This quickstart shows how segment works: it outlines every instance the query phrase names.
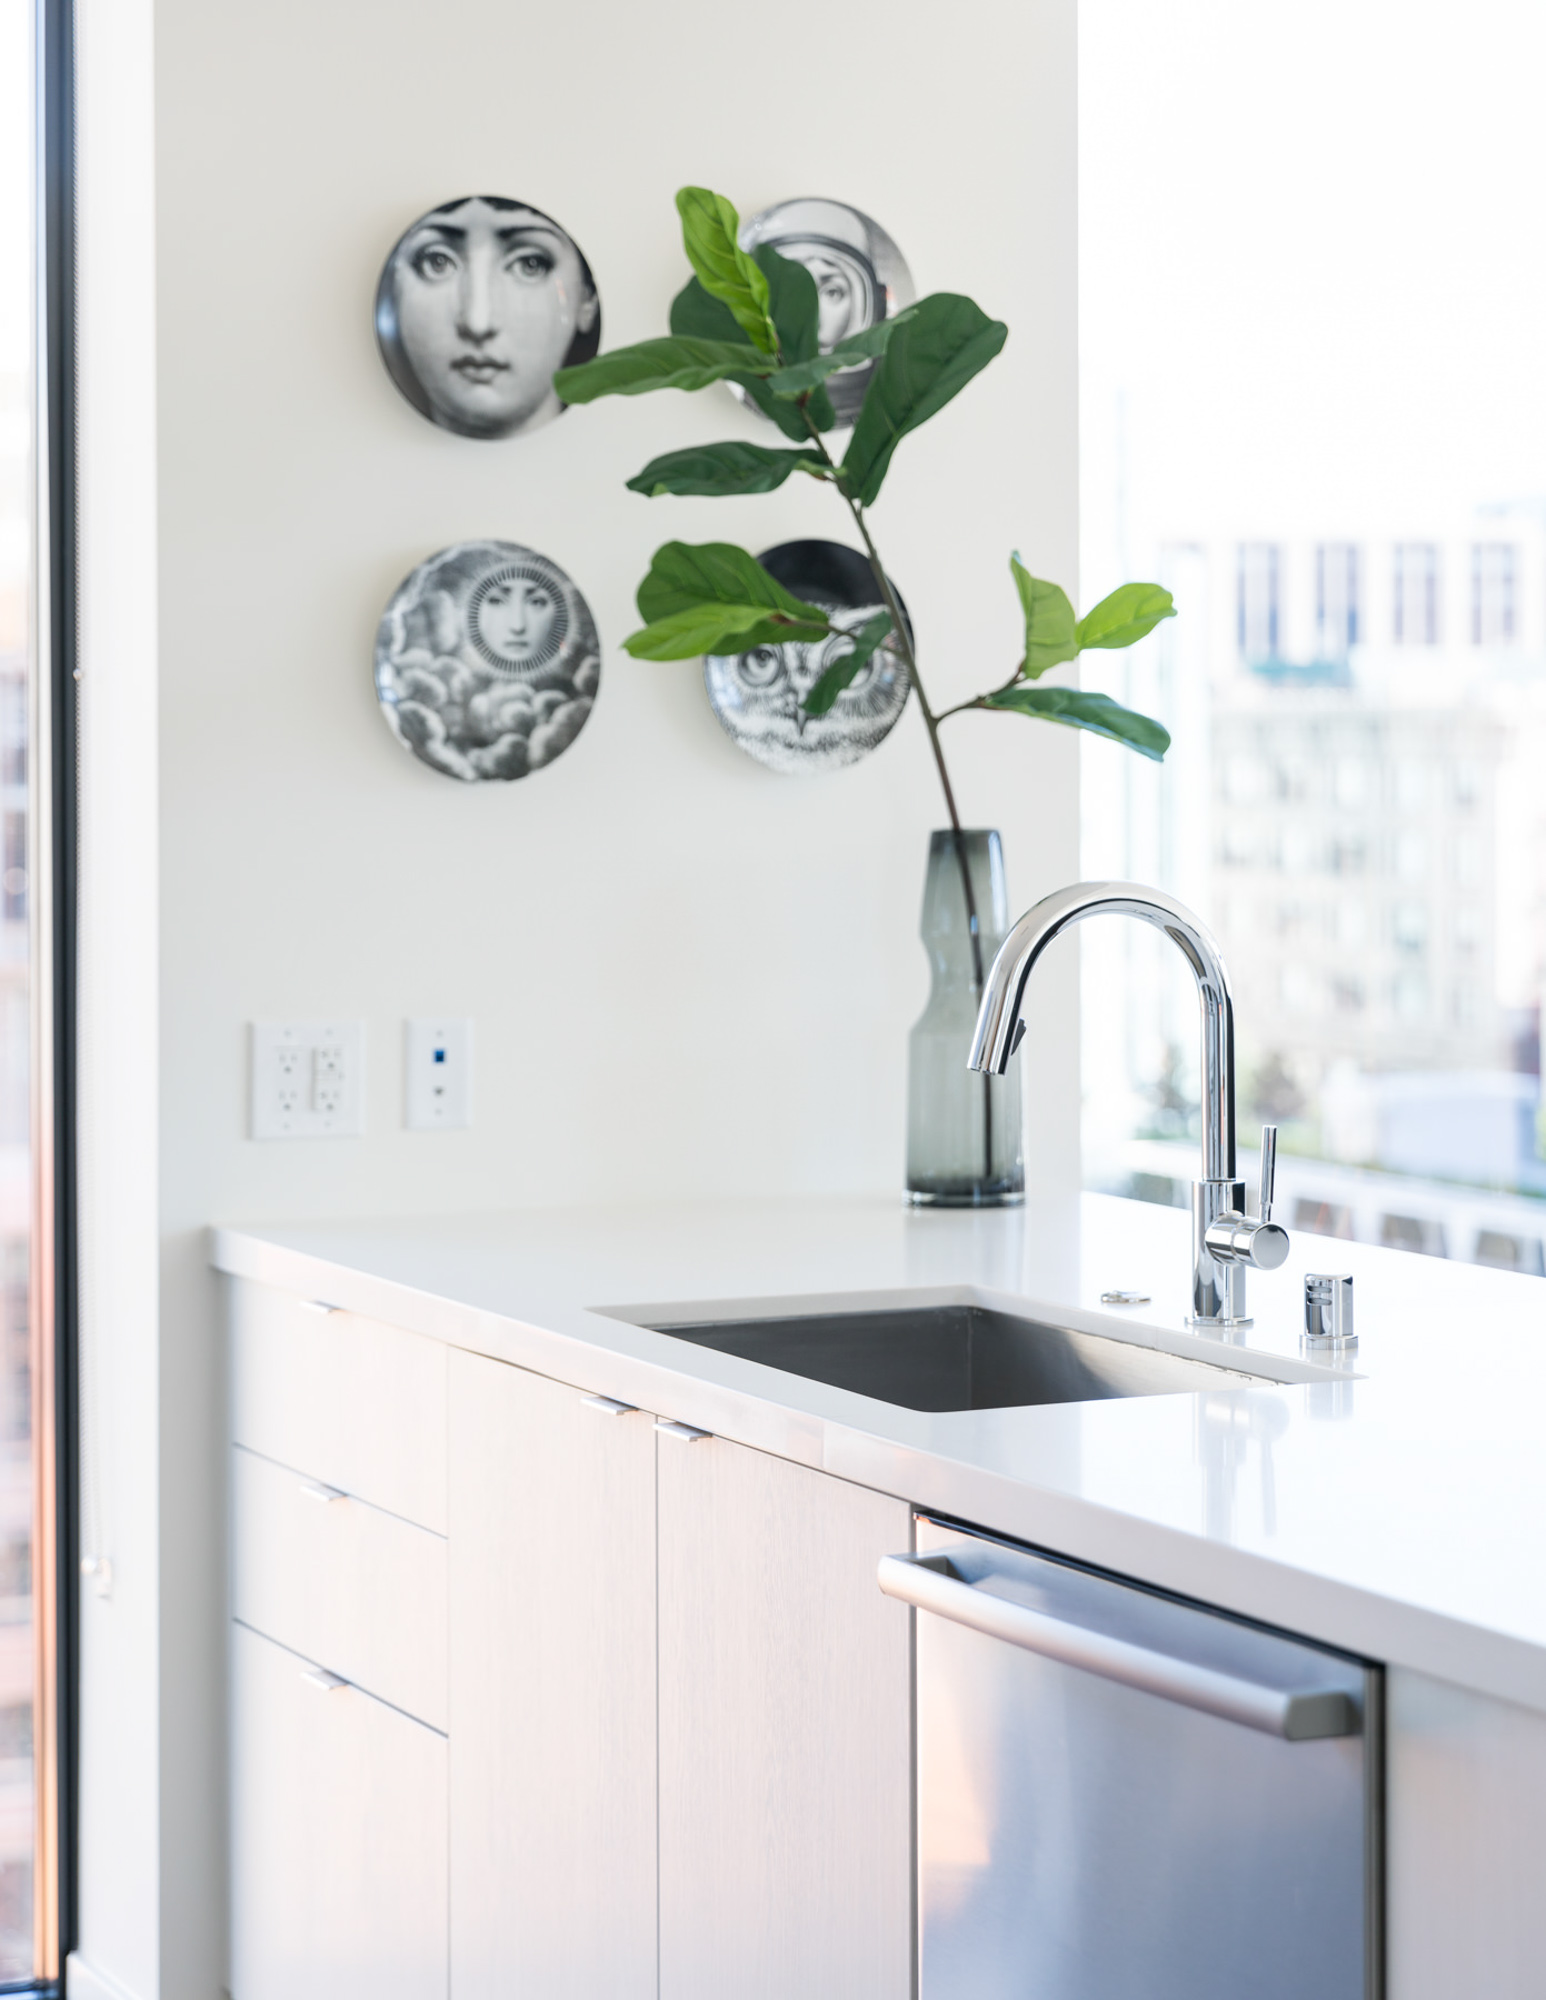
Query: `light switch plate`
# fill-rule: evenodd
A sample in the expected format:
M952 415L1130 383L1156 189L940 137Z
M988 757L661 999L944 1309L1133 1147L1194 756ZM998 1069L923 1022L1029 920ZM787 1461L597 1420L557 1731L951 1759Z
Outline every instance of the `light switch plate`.
M436 1016L405 1021L405 1125L412 1130L466 1129L471 1123L473 1024L470 1018Z
M294 1022L255 1022L251 1024L251 1136L256 1139L350 1137L364 1134L364 1072L366 1025L363 1020L332 1019Z

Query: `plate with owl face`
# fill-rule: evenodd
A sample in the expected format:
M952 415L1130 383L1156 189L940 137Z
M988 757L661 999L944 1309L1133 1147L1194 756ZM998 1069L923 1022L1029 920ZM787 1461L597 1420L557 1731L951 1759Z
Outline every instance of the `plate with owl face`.
M907 703L911 685L904 662L890 651L878 650L825 716L808 716L800 706L823 672L848 649L841 638L830 638L810 644L796 642L756 647L737 655L709 655L705 660L705 685L716 716L735 746L773 770L785 774L818 773L853 764L877 748L895 725ZM763 567L795 597L826 610L842 632L856 630L883 608L867 560L855 550L829 541L805 540L779 545L758 557Z

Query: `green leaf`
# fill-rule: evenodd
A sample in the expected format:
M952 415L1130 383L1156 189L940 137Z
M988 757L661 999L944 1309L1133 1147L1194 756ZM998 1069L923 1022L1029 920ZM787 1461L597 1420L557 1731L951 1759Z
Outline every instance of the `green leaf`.
M1176 615L1171 592L1158 585L1136 582L1123 585L1092 608L1078 624L1077 635L1080 648L1125 648L1143 638L1163 620Z
M814 277L806 266L783 256L771 245L762 245L751 254L768 283L770 299L769 310L778 335L779 350L786 365L802 364L819 353L819 297Z
M604 354L587 363L557 371L552 380L563 402L586 403L611 394L636 395L663 389L696 390L717 381L743 375L748 368L765 375L775 371L777 362L740 343L671 336L648 340Z
M767 276L782 353L800 363L816 355L818 304L815 283L806 268L782 257L770 246L761 246L754 257ZM694 277L673 300L669 321L673 334L732 343L741 337L736 321L723 301L713 298ZM750 372L727 377L743 389L753 404L789 438L803 442L809 435L802 413L790 403L774 399L759 375ZM836 417L825 389L817 384L807 407L814 426L822 432L832 429ZM748 357L755 357L761 374L772 374L756 350L747 348Z
M852 682L882 644L892 629L893 621L890 612L883 612L868 620L854 635L854 642L849 652L826 669L800 704L805 713L816 717L828 713L840 695Z
M629 489L655 498L664 495L700 495L725 496L767 493L777 489L796 469L823 477L823 463L817 451L769 448L742 441L729 441L681 449L655 458L627 484Z
M727 635L741 631L741 649L781 638L824 638L832 629L827 613L792 596L746 551L734 545L718 543L691 545L674 540L657 549L637 593L638 611L649 627L707 605L730 608L735 614L770 625L753 638L731 620ZM649 655L653 657L691 657L690 652Z
M696 278L691 278L674 299L669 312L669 325L673 335L749 346L728 307L709 293ZM747 361L760 356L760 350L750 349Z
M792 596L747 551L730 544L691 545L672 541L658 548L637 593L638 608L646 627L624 641L625 650L642 659L681 659L718 651L744 651L761 644L826 638L832 630L827 613Z
M695 272L705 289L728 307L738 326L755 347L770 355L778 350L778 334L770 312L770 291L767 277L755 261L740 248L738 240L739 217L728 199L707 189L688 186L677 191L676 203L682 224L684 247Z
M624 650L637 658L659 660L687 659L713 653L739 653L763 644L779 644L791 640L818 640L827 636L827 626L791 618L782 613L770 613L760 605L698 602L653 621L623 641Z
M1030 576L1017 552L1011 555L1010 565L1024 615L1025 652L1020 671L1026 678L1035 679L1050 668L1078 657L1074 607L1059 585Z
M737 340L740 329L730 317L730 309L703 289L695 278L689 278L672 302L670 330L685 340ZM728 374L724 380L744 389L764 416L770 416L786 436L803 445L810 436L806 423L792 402L778 402L755 374Z
M1018 685L983 698L983 707L1011 711L1081 729L1123 744L1156 762L1161 761L1172 740L1163 726L1149 718L1120 706L1104 694L1063 687L1044 688Z
M770 311L778 333L780 356L787 365L799 366L816 358L819 351L819 300L814 278L806 267L782 256L770 245L761 246L752 255L767 279L770 291ZM791 433L782 422L786 412L772 399L768 386L761 382L742 385L754 403L789 435L804 437L807 433L796 411L797 426ZM837 418L825 387L819 382L812 385L807 410L813 426L822 433L831 430Z
M946 405L1002 348L1009 330L1002 322L989 320L971 300L951 293L925 297L901 319L870 384L844 460L848 485L862 506L870 506L878 495L898 441Z
M839 344L828 354L815 356L798 365L786 367L767 379L767 386L773 395L785 399L796 397L820 385L833 373L871 359L884 351L899 327L906 324L911 308L894 317L884 320Z

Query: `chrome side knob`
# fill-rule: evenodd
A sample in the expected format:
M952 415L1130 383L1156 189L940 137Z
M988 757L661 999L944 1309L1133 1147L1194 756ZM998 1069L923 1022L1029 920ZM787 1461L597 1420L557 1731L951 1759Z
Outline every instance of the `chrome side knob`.
M1253 1220L1234 1212L1225 1212L1207 1228L1204 1240L1209 1254L1221 1262L1242 1264L1265 1270L1277 1269L1286 1261L1291 1242L1288 1232L1276 1223Z
M1312 1348L1349 1350L1357 1345L1353 1313L1353 1277L1348 1274L1306 1274L1304 1281L1305 1343Z

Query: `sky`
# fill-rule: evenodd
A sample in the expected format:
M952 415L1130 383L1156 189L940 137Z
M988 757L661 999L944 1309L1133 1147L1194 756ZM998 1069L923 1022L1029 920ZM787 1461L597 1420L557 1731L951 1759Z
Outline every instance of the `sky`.
M1546 7L1541 0L1292 0L1081 0L1081 338L1086 598L1117 580L1116 488L1124 459L1132 559L1157 537L1355 532L1451 519L1474 504L1546 497L1546 259L1541 246L1546 137L1539 96L1546 71Z

